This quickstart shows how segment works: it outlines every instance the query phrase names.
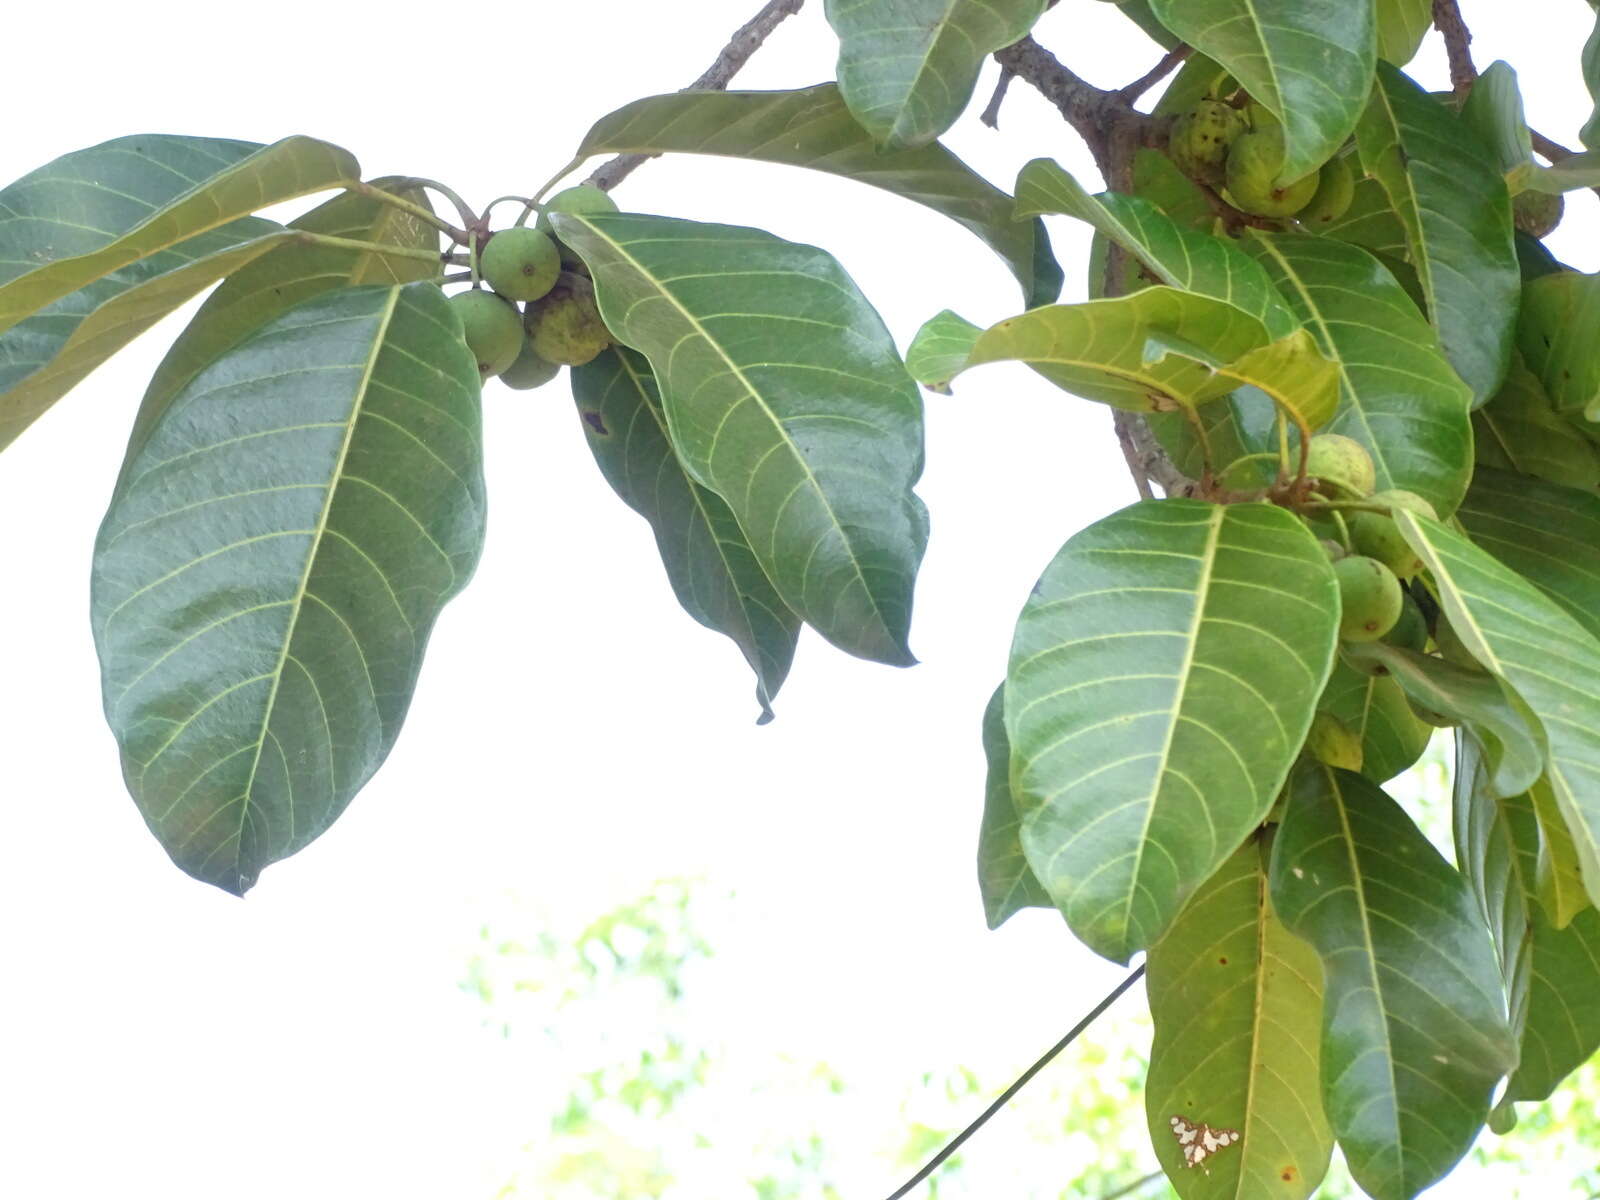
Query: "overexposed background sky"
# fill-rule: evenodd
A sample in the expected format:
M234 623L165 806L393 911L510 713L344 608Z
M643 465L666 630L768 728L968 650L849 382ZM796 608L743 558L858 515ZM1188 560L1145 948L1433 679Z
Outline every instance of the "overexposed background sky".
M491 530L477 579L440 619L405 732L386 766L330 832L236 901L172 868L126 796L102 716L87 614L90 549L145 382L184 314L134 344L70 395L0 458L0 617L6 664L0 683L0 929L0 1195L31 1198L489 1197L531 1130L525 1065L481 1029L481 1010L457 986L484 920L583 920L669 876L698 874L735 893L710 1006L723 1033L759 1056L783 1052L859 1064L889 1082L975 1056L1024 1066L1123 973L1077 945L1051 913L1025 912L996 935L985 932L972 869L983 774L977 719L1003 667L1015 615L1035 577L1068 534L1134 499L1104 408L1067 397L1020 368L988 368L928 403L928 469L921 487L933 524L911 640L923 664L905 672L854 661L807 634L771 726L756 728L751 675L732 644L694 624L674 603L647 526L610 493L586 450L565 381L531 394L485 389ZM566 160L591 121L633 98L682 86L702 69L757 1L484 4L450 9L292 0L253 10L158 0L142 5L24 5L7 12L0 181L116 135L161 131L258 140L308 133L350 148L371 176L398 173L442 178L475 203L536 187ZM945 306L986 324L1021 306L1005 267L960 227L884 193L798 170L684 156L647 164L616 193L624 209L759 226L830 249L882 312L903 347L923 320ZM1532 123L1570 145L1588 108L1576 61L1593 14L1580 0L1467 1L1481 66L1498 54L1519 67ZM992 63L950 145L1004 188L1027 159L1046 153L1097 184L1075 137L1027 86L1013 87L998 134L975 122L994 80ZM1037 35L1091 81L1117 86L1145 71L1161 53L1108 3L1062 0ZM831 77L835 46L815 0L740 75L744 88L801 87ZM1595 269L1594 195L1582 193L1552 245L1574 265ZM1064 219L1052 226L1072 299L1081 296L1087 232ZM850 1197L887 1193L897 1180L869 1174L840 1181ZM1431 43L1416 71L1442 84L1443 53ZM748 1119L748 1097L728 1095L728 1121Z

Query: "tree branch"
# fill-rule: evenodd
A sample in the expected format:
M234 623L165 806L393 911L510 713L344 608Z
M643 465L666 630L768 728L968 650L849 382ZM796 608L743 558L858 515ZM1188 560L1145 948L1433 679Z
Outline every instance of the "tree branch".
M1000 110L1011 82L1016 76L1009 69L1002 67L999 78L990 100L980 116L980 122L991 129L998 129L998 125Z
M683 91L724 90L735 76L784 20L800 11L805 0L769 0L754 17L734 33L727 44L708 68ZM625 154L608 161L595 171L586 182L607 192L653 155Z
M1152 87L1163 79L1188 57L1192 49L1182 43L1169 52L1146 74L1118 91L1117 95L1125 102L1131 105Z
M1025 38L997 52L994 57L1004 69L1025 80L1053 104L1089 147L1103 175L1108 175L1110 167L1109 150L1113 126L1124 124L1143 130L1152 120L1137 112L1120 92L1099 89L1080 78L1031 37Z
M1457 100L1464 99L1478 75L1470 50L1472 36L1462 17L1457 0L1432 0L1433 25L1443 36L1448 57L1450 77Z

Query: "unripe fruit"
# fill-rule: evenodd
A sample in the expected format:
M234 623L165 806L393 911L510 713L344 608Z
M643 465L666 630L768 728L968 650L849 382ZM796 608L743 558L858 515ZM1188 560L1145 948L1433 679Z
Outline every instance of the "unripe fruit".
M485 280L495 292L511 300L527 302L543 297L555 284L561 272L560 253L554 241L545 233L525 227L513 227L498 232L491 237L480 256L480 269Z
M1330 539L1319 539L1319 544L1330 562L1338 560L1346 556L1347 552L1344 546L1336 540Z
M1180 170L1215 187L1221 187L1225 181L1225 163L1230 145L1246 128L1244 118L1230 105L1214 100L1202 100L1191 110L1180 115L1174 122L1169 135L1169 155Z
M1339 636L1351 642L1369 642L1379 640L1396 625L1403 607L1403 593L1396 575L1380 561L1361 555L1352 555L1332 564L1339 587L1341 603Z
M1558 226L1564 214L1564 199L1563 195L1528 191L1517 194L1513 200L1514 223L1516 228L1536 238L1545 238Z
M567 273L551 292L527 308L526 321L529 340L534 352L548 362L575 366L589 362L612 344L613 339L601 319L588 280Z
M1402 612L1395 625L1381 640L1395 647L1419 653L1426 651L1429 635L1426 619L1418 603L1409 593L1403 590Z
M1362 498L1371 494L1376 484L1376 470L1372 459L1363 444L1341 434L1314 434L1307 447L1306 476L1315 481L1313 487L1321 493L1342 494Z
M520 352L523 339L522 324L515 306L489 291L474 289L451 296L450 303L461 319L466 343L476 359L480 375L485 378L497 375L512 364Z
M1364 759L1362 739L1342 721L1331 713L1318 711L1315 715L1305 742L1305 750L1319 761L1333 767L1360 772Z
M525 337L522 349L515 361L498 376L502 383L515 390L530 390L541 386L556 378L561 366L541 358L534 349L530 338Z
M1269 126L1241 134L1230 146L1226 166L1226 187L1232 203L1243 211L1261 216L1278 218L1290 216L1306 206L1318 189L1319 173L1314 173L1285 187L1276 186L1276 179L1284 160L1284 138L1280 127Z
M544 202L543 211L535 224L537 229L548 233L552 232L549 214L556 212L579 214L594 213L615 213L619 208L606 191L589 184L583 184L560 191Z
M1356 178L1348 159L1342 157L1331 160L1322 167L1318 175L1318 187L1308 203L1297 215L1298 221L1314 227L1325 225L1337 220L1349 210L1354 198Z
M1352 543L1358 552L1382 562L1400 578L1409 580L1422 571L1426 565L1410 546L1393 519L1376 513L1359 512L1352 515L1349 526ZM1414 493L1401 489L1392 489L1373 494L1369 499L1372 504L1395 510L1403 509L1436 518L1436 511L1428 501Z

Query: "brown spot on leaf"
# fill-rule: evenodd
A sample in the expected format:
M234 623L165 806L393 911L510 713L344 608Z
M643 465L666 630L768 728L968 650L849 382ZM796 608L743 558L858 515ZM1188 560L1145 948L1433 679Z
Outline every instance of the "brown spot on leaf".
M601 415L598 411L589 410L582 412L582 420L597 433L603 436L609 435L609 431L605 424Z
M1297 1177L1297 1171L1295 1167L1291 1165L1283 1168L1280 1175L1281 1180L1285 1182L1293 1182Z
M1228 958L1225 956L1221 956L1218 960L1219 965L1224 966L1228 965Z

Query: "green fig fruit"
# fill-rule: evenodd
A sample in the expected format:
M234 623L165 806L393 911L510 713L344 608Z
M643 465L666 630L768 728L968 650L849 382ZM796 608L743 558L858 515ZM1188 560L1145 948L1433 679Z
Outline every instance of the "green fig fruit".
M1319 711L1315 715L1305 742L1305 750L1319 761L1333 767L1360 772L1364 759L1363 741L1349 726L1331 713Z
M1403 610L1403 593L1398 579L1389 568L1377 560L1361 555L1351 555L1332 564L1339 587L1341 603L1340 637L1353 642L1369 642L1379 640L1395 626Z
M604 324L594 300L592 285L580 276L565 272L554 289L527 308L526 323L530 343L534 352L549 363L575 366L590 362L614 341Z
M1420 606L1407 590L1402 589L1402 611L1395 625L1381 640L1390 645L1419 653L1425 652L1429 638L1427 623Z
M1358 552L1383 563L1400 578L1410 580L1425 568L1424 562L1409 545L1392 517L1370 512L1357 512L1350 518L1349 529L1352 543ZM1414 493L1401 489L1390 489L1370 495L1369 502L1393 510L1404 509L1436 519L1437 514L1430 502Z
M534 350L531 337L525 337L522 349L515 361L499 375L500 381L515 390L529 390L540 387L554 379L560 371L560 366L544 359Z
M1306 206L1318 188L1319 172L1280 188L1276 181L1284 160L1284 137L1280 127L1270 126L1240 134L1230 146L1226 163L1226 188L1233 204L1243 211L1261 216L1278 218L1291 216Z
M450 303L461 319L466 344L475 356L481 376L485 378L497 375L512 364L520 352L523 340L522 322L514 305L494 293L477 288L451 296Z
M1365 498L1371 494L1376 485L1376 470L1372 459L1363 444L1343 435L1325 433L1313 435L1307 447L1306 473L1315 491L1337 497Z
M549 233L551 229L549 214L558 212L578 214L618 212L618 207L606 191L590 184L583 184L565 189L557 193L544 202L542 212L535 225L538 230Z
M535 228L513 227L494 233L480 254L479 265L484 279L495 292L511 300L525 302L539 299L554 286L561 272L560 252L551 237Z
M1225 164L1229 147L1236 138L1245 131L1245 120L1231 105L1214 100L1201 100L1195 108L1182 114L1174 121L1169 137L1169 157L1185 174L1219 188L1225 183Z
M1355 173L1347 158L1338 157L1323 165L1319 173L1317 189L1307 204L1296 215L1296 219L1304 224L1315 227L1330 224L1346 214L1354 199L1356 179Z
M1526 191L1517 194L1513 200L1514 227L1540 240L1549 235L1559 224L1564 214L1564 197L1560 194Z

